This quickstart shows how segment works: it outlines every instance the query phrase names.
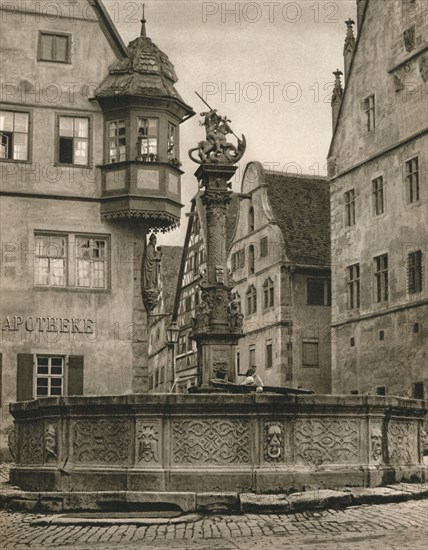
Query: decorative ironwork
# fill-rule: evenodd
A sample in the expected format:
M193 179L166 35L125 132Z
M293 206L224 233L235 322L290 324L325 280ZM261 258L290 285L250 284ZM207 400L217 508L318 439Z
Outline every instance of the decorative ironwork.
M173 438L172 444L173 462L177 464L216 464L249 463L250 459L249 444L249 425L247 421L233 420L186 420L173 422L172 432Z
M355 463L359 461L358 428L357 420L343 419L302 419L295 422L295 437L296 461L312 465L320 465L326 463Z

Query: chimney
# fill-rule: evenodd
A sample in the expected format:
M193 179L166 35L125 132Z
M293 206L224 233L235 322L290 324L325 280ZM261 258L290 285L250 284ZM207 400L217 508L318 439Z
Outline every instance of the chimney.
M360 32L361 25L364 11L367 1L368 0L357 0L357 31Z
M353 55L355 44L355 38L353 30L353 26L356 22L351 19L349 19L345 22L347 26L347 32L345 40L344 49L343 51L344 59L345 85L347 84L347 80L350 66Z
M338 69L333 73L335 77L335 81L334 86L331 103L332 109L332 116L333 132L335 128L341 104L343 94L343 90L341 80L341 76L344 74Z

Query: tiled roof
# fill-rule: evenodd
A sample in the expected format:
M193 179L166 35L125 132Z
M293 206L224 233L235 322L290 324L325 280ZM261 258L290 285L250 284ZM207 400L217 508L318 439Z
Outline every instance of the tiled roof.
M274 217L274 221L279 227L284 237L287 257L289 261L299 265L330 266L331 261L330 246L330 201L329 184L325 178L310 176L296 176L265 170L265 180L269 201Z
M122 95L152 97L171 97L179 100L184 103L174 86L177 81L177 77L173 65L165 54L146 36L140 36L128 44L128 57L117 61L110 67L109 74L100 85L95 93L99 97L104 97Z

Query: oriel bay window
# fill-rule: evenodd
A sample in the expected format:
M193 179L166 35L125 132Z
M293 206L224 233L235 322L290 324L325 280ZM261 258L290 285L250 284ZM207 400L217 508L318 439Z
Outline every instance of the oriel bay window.
M80 165L87 166L89 163L89 118L83 118L64 116L59 116L58 151L58 161L62 164Z
M121 120L110 121L108 124L108 161L112 163L124 161L127 159L126 148L127 140L125 119L119 119Z
M28 161L28 146L29 124L29 114L27 113L0 110L0 160Z
M177 159L176 144L176 126L169 122L168 125L167 151L167 153L168 161L172 161L176 159Z
M154 118L148 118L138 117L138 141L137 148L138 152L137 154L138 160L149 162L157 161L159 160L158 153L158 125L158 119Z

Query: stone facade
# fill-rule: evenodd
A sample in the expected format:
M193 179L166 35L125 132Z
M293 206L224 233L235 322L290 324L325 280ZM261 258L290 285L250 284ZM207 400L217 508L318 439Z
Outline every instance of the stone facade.
M123 393L147 391L147 313L142 301L141 264L148 230L165 230L176 225L180 215L179 125L185 116L194 114L173 88L176 78L172 64L145 35L144 24L140 36L126 48L100 0L73 2L73 13L49 2L26 2L13 7L2 5L2 38L7 44L7 53L2 60L2 76L5 82L0 99L1 148L0 163L2 212L1 323L1 457L5 457L7 433L12 423L7 410L9 402L30 400L37 396ZM121 78L136 83L149 79L153 86L113 88ZM149 58L148 64L136 65L135 54ZM170 95L168 107L160 96ZM151 63L163 56L162 66ZM144 152L147 147L157 151L156 155ZM109 72L113 66L117 81Z
M160 279L160 293L158 302L149 319L148 376L148 392L169 392L175 383L172 365L174 359L172 353L172 345L168 345L166 332L171 322L175 303L177 285L179 278L179 271L183 248L178 246L174 247L170 246L162 246L162 255Z
M238 373L243 375L250 366L256 365L258 373L266 385L301 386L319 393L331 392L330 369L330 267L329 244L329 186L324 178L288 175L267 170L258 162L251 162L247 166L243 177L237 222L229 255L229 264L235 284L234 291L244 318L244 337L239 343L237 361Z
M425 2L394 0L384 2L370 0L359 2L359 31L342 98L329 154L329 173L331 177L332 246L332 291L333 391L337 393L382 393L421 398L427 397L427 343L428 293L427 266L428 212L427 208L428 114L426 96L428 57L428 21Z
M14 404L11 410L15 419L17 464L11 470L11 483L29 491L140 491L171 492L283 492L342 486L375 486L402 481L425 481L427 472L422 457L422 420L426 412L423 402L414 400L360 396L349 396L346 400L337 396L283 396L255 393L251 395L206 394L202 395L158 395L107 397L69 397Z

